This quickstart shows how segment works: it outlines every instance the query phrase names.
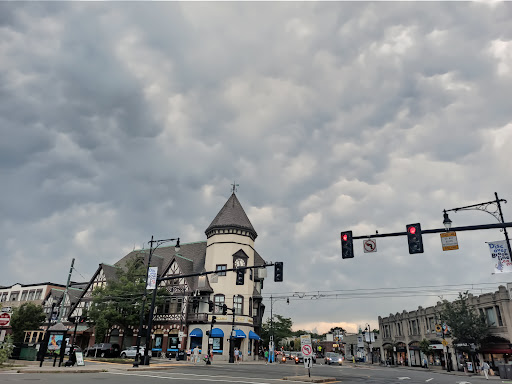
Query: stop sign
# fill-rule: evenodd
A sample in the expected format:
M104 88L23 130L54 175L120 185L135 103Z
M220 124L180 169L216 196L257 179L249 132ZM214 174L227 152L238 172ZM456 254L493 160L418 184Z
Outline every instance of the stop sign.
M1 315L0 313L0 326L5 326L9 325L10 321L10 314L6 313L2 313Z

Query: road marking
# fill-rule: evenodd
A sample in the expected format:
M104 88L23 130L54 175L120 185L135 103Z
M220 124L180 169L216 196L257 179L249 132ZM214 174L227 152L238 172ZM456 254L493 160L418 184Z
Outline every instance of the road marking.
M398 377L398 380L410 380L410 378L408 377Z
M428 382L434 379L432 378L428 379L425 381Z
M184 377L172 377L160 376L156 375L144 374L113 372L104 372L108 374L121 375L144 377L157 378L171 380L186 380L205 381L222 382L226 382L225 378L238 379L248 379L245 377L219 376L213 376L218 378L220 379L213 379L211 375L206 375L188 374L173 372L173 375L179 374L189 376L195 376L190 378ZM247 381L237 380L236 383L257 384L267 384L267 382L259 381ZM286 380L287 382L296 383L304 383L301 381ZM283 381L280 379L263 379L261 380L276 381L276 380ZM203 378L197 378L200 377L205 377Z

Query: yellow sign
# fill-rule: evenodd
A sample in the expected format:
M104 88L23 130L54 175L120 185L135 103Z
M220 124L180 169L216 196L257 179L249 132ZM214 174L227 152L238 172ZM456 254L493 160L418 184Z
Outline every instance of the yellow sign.
M440 333L441 331L442 333L442 328L440 324L436 324L435 328L436 332Z
M455 230L451 232L447 232L443 233L440 234L442 245L443 251L451 250L455 250L459 249Z
M447 346L448 344L448 343L444 338L442 341L443 346Z

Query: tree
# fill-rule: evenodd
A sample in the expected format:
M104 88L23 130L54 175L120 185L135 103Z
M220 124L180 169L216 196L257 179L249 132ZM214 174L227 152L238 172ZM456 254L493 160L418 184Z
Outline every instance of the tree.
M10 357L14 348L13 339L11 335L7 335L4 340L0 345L0 366L7 361L9 357Z
M441 318L449 325L454 343L463 343L479 345L484 338L489 334L489 327L486 323L485 318L478 313L474 306L469 303L467 290L465 293L459 293L459 298L453 302L445 301L441 314Z
M420 341L419 345L420 351L424 354L428 356L434 353L430 346L430 342L428 339L424 338L424 339Z
M23 342L24 338L24 331L29 330L37 330L42 324L45 321L46 317L42 306L27 302L16 308L14 308L11 318L11 324L14 342L19 343Z
M93 299L92 304L86 314L88 321L93 322L95 326L96 341L103 341L109 329L114 325L118 325L126 329L129 326L138 326L140 317L141 306L144 305L145 317L149 312L149 305L152 297L148 293L148 299L144 304L142 300L146 282L146 267L140 258L136 258L126 262L125 268L118 268L117 279L108 282L105 286L96 288L92 294ZM170 295L165 288L158 288L156 305L162 305L165 298Z
M289 337L293 335L291 328L292 326L292 322L291 318L286 318L280 315L273 315L273 322L272 333L271 330L271 323L270 318L264 323L262 325L262 337L264 345L268 345L270 339L270 335L273 334L274 338L274 344L277 350L277 347L283 339Z

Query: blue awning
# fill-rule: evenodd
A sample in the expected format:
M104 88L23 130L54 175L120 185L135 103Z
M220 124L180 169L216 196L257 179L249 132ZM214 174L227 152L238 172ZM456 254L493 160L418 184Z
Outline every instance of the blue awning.
M197 328L196 328L188 335L191 337L203 337L203 333L201 329Z
M237 330L239 329L233 331L235 332L234 338L246 338L246 337L245 333L241 330Z
M218 328L214 328L211 330L210 337L224 337L224 334L222 330Z
M250 330L249 333L249 339L260 340L262 339L257 335L257 334Z

